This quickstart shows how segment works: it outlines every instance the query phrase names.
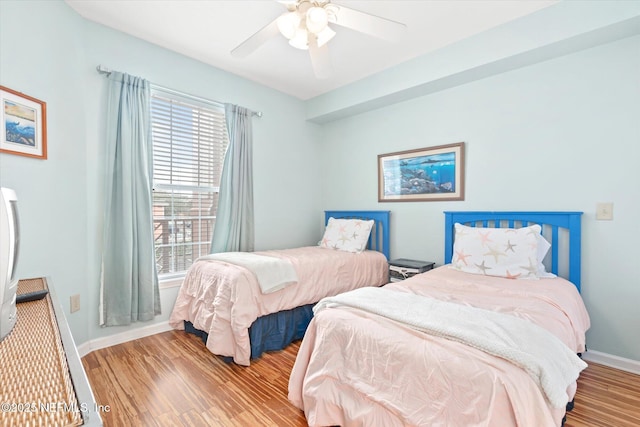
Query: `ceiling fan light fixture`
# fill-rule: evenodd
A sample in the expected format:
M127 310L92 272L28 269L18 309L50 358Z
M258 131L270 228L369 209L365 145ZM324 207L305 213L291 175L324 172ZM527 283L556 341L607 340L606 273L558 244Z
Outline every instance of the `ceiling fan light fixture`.
M290 40L294 38L299 28L300 22L300 16L295 12L290 12L282 15L277 19L277 25L278 29L283 36Z
M314 73L317 78L328 78L331 73L331 64L328 43L337 33L333 30L333 25L350 29L372 36L392 40L397 40L407 28L404 24L363 12L344 6L332 4L331 0L280 0L286 7L287 11L242 42L230 52L234 57L244 57L253 52L271 38L280 33L288 39L290 45L295 48L308 51Z
M306 26L309 31L315 34L319 34L327 27L328 21L328 15L326 10L322 7L315 6L308 9L306 13Z

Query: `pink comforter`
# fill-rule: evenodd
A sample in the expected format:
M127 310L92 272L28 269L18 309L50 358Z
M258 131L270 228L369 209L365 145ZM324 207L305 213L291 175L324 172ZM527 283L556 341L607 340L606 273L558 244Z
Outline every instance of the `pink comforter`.
M304 411L310 426L332 425L437 426L560 426L565 408L553 408L535 383L525 371L506 361L460 343L425 334L390 320L354 309L329 309L319 312L311 322L300 348L289 382L289 400ZM550 331L575 352L584 352L586 331L589 327L589 318L581 298L573 285L561 278L536 280L511 280L458 272L446 266L385 287L402 292L410 292L443 300L501 312L527 319ZM571 399L575 393L575 382L567 391Z
M183 320L190 321L195 327L208 333L207 348L214 354L232 357L237 364L249 366L251 353L248 329L258 317L316 302L324 297L366 286L379 286L388 282L388 264L384 255L374 251L366 251L357 254L317 247L304 247L292 249L268 251L256 253L290 260L298 274L298 283L269 294L262 294L255 275L243 267L220 261L204 260L195 262L188 271L177 298L169 323L173 328L184 329Z

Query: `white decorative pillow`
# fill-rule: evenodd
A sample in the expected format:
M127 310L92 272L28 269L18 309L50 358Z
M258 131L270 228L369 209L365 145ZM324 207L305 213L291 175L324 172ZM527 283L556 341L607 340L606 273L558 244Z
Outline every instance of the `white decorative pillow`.
M551 278L556 277L556 275L550 272L547 272L543 262L544 259L551 246L551 244L540 234L538 238L537 261L538 259L538 277Z
M322 247L356 253L362 252L366 247L374 221L372 220L350 219L338 219L330 217L326 227L324 235L318 246Z
M542 259L538 259L538 245L541 229L540 225L534 225L517 229L511 228L478 228L466 226L456 223L452 263L453 268L470 273L504 277L514 279L537 279Z

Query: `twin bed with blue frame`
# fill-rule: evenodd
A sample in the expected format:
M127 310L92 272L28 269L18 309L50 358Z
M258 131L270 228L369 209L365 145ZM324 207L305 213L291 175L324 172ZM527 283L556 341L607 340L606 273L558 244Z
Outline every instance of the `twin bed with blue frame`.
M376 289L359 289L320 302L299 349L289 382L289 400L304 412L309 425L515 425L562 425L572 407L577 375L586 365L578 357L586 348L586 332L591 324L580 294L581 212L540 212L446 211L445 216L444 265L411 278ZM515 276L507 270L506 275L490 276L484 270L493 258L506 261L493 251L505 242L509 244L500 246L505 253L513 246L528 248L529 257L544 265L545 271L536 270L537 277ZM508 351L521 356L514 358L493 353L492 347L504 343L522 342ZM545 368L533 369L521 361L536 353L530 360L559 367L554 375ZM482 335L486 341L468 341L460 336ZM556 381L558 386L552 394L544 386ZM496 320L495 329L485 320L489 317ZM439 313L447 313L446 322L440 321ZM538 247L550 247L544 256ZM528 261L523 267L528 271L533 265ZM540 236L547 240L548 246L540 243ZM460 231L456 245L456 228Z
M248 329L249 338L251 349L251 359L258 358L263 352L283 349L292 342L302 338L313 315L312 309L317 300L311 303L302 305L285 310L278 311L260 316L251 325ZM373 220L373 223L366 248L370 251L381 252L385 258L378 257L377 264L381 259L384 264L382 268L378 267L375 281L377 286L388 282L388 271L386 262L389 258L390 239L389 234L390 212L383 210L349 210L345 211L337 210L329 210L324 213L325 224L328 224L330 218L338 219ZM185 318L183 322L186 331L200 336L206 344L210 338L208 331L196 328L190 320ZM324 266L329 277L333 269L344 268L346 264L340 262ZM364 259L363 254L342 253L345 259L350 257ZM316 283L301 283L302 287L314 287ZM226 361L231 361L236 359L227 355L223 355ZM344 289L348 290L352 283L344 283ZM363 283L357 286L370 286L372 283ZM335 253L339 253L342 251L329 251ZM321 250L326 252L327 248Z

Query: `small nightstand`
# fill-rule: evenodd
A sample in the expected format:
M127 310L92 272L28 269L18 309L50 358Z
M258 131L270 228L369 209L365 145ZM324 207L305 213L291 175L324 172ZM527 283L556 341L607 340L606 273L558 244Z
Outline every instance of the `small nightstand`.
M433 269L435 265L435 262L406 259L404 258L400 258L389 261L389 273L391 282L398 282L420 273Z

